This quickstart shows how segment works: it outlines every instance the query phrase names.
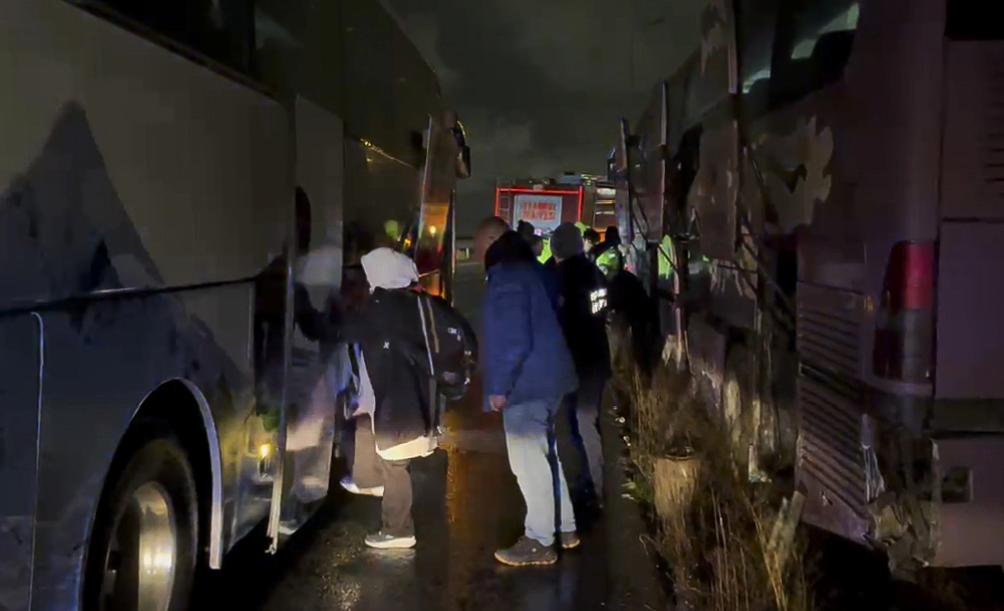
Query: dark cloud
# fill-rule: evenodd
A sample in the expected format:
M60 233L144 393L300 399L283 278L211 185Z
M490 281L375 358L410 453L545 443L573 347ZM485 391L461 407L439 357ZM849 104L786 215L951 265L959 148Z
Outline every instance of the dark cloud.
M668 75L697 44L697 12L702 0L635 0L619 2L597 0L385 0L440 77L447 98L458 109L470 133L473 150L475 176L461 184L459 221L462 232L490 211L496 179L556 175L566 170L601 172L606 153L616 141L618 118L638 115L655 83Z

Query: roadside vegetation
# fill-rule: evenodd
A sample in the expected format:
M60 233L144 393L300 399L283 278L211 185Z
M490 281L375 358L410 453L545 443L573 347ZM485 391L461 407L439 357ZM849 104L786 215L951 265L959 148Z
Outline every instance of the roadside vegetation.
M773 477L751 484L745 466L735 459L724 429L711 421L710 412L700 399L689 374L660 368L649 381L634 375L630 407L624 405L625 427L635 473L627 491L648 506L653 523L652 542L667 565L679 609L724 611L800 611L811 608L811 596L807 578L806 543L792 525L778 518L787 502L784 487Z

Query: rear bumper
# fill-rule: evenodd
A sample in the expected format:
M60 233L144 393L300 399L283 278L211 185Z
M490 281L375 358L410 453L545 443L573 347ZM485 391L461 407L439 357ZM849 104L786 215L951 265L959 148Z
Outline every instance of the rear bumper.
M933 433L916 425L939 411L937 402L889 396L870 389L844 393L820 380L802 375L799 379L799 406L800 426L796 465L796 482L806 497L803 521L852 541L885 551L895 567L1004 565L1004 431L976 433L958 431ZM1001 409L1001 405L985 405L987 410Z
M936 526L934 534L934 555L931 565L948 567L986 565L1004 565L1004 434L967 436L937 438L932 442L939 472L944 475L955 469L968 470L970 483L968 499L958 502L941 502L936 508Z

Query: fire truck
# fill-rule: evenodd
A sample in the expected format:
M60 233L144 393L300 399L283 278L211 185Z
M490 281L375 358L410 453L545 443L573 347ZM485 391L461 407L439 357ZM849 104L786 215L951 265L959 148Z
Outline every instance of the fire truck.
M616 223L615 210L615 190L613 184L599 177L590 175L566 173L559 179L528 179L497 184L494 207L495 215L501 217L514 227L522 220L531 223L539 234L547 236L562 223L571 222L595 228L600 231Z

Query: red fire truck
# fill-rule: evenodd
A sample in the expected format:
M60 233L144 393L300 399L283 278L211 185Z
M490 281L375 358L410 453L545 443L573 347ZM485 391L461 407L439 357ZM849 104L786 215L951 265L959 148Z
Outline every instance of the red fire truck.
M563 222L581 223L601 231L610 225L616 224L614 209L615 192L613 186L587 175L565 175L558 181L551 179L536 180L532 179L497 185L495 200L495 215L501 217L514 227L522 220L531 223L540 235L548 235Z

